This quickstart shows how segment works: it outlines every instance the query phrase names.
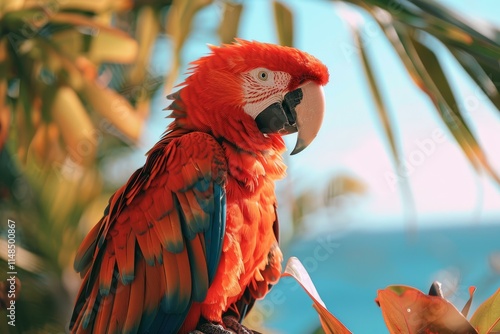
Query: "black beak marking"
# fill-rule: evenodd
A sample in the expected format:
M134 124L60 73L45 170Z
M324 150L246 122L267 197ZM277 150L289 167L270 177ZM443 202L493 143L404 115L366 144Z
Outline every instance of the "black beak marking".
M280 103L276 103L272 104L262 111L255 119L256 122L259 129L262 133L273 133L288 134L297 132L297 127L296 120L297 116L295 108L301 101L303 97L303 93L301 87L288 93L284 96L284 100Z
M286 116L288 120L290 125L296 126L296 112L295 107L300 104L301 101L303 97L303 93L301 88L300 90L300 88L288 93L284 96L284 100L282 104Z

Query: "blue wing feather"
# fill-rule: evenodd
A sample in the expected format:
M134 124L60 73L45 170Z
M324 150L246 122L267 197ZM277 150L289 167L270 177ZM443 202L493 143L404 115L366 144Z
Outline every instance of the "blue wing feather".
M211 215L211 221L210 228L205 233L206 254L208 268L209 280L210 284L213 281L220 259L226 223L226 198L224 189L219 184L214 184L214 191L213 195L214 209Z

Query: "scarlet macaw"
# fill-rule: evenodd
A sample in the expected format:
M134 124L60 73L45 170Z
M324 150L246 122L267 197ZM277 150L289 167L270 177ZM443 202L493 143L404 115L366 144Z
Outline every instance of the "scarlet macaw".
M280 277L282 254L278 246L278 227L274 181L284 177L286 168L280 155L286 150L281 135L298 132L298 139L292 154L298 153L311 143L319 130L324 113L324 98L322 86L327 83L329 76L326 66L312 56L293 48L238 39L234 44L219 47L211 46L211 53L192 63L191 72L178 92L169 96L173 101L169 108L173 120L163 137L147 154L147 160L111 198L102 218L81 244L75 260L75 268L84 278L76 303L70 325L71 333L190 333L253 333L239 323L257 298L262 298Z

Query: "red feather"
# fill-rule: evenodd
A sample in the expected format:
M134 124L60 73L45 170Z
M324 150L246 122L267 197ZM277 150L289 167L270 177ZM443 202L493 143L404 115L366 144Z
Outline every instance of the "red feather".
M210 177L214 169L219 176L224 169L221 147L208 134L192 133L179 138L174 132L157 145L157 149L150 152L145 168L135 173L127 184L112 196L107 214L89 235L80 248L75 267L84 269L86 273L71 325L72 331L76 333L87 331L82 327L87 326L90 332L137 331L142 322L153 322L161 307L165 313L187 314L192 299L201 300L208 290L208 274L205 245L200 235L208 229L209 213L215 208L208 206L203 210L198 202L213 200L213 196L194 190L198 181L207 179L210 183L221 182ZM195 150L193 143L204 143L204 150ZM191 230L195 238L187 238L183 230ZM157 158L158 153L169 152L165 158ZM178 205L173 201L172 194L181 199ZM171 164L167 169L162 164L168 160ZM182 146L182 150L167 148ZM98 248L96 240L103 240ZM174 179L171 175L180 176Z
M137 272L136 276L134 280L130 286L130 299L126 316L126 320L124 326L124 331L128 333L132 332L136 332L139 326L142 315L144 309L145 287L146 289L145 280L145 268L146 264L141 259L137 264L136 272Z

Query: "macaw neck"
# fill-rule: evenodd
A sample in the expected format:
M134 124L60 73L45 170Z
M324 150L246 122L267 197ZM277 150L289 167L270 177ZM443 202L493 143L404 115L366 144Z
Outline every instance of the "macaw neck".
M233 107L226 105L217 105L209 101L204 103L200 103L200 92L196 91L196 87L187 86L177 92L167 97L174 101L165 109L173 111L169 117L175 119L169 127L170 131L177 128L189 131L198 131L207 133L212 135L220 142L225 141L232 144L239 150L254 153L260 152L265 155L270 151L274 151L282 154L286 148L280 135L274 134L264 134L259 130L255 121L249 115L245 114L242 107Z
M220 143L224 150L227 158L229 175L235 182L228 191L254 192L267 183L283 178L286 173L286 167L283 162L282 155L286 148L283 140L280 135L274 134L266 135L260 132L253 119L241 111L237 110L229 110L223 106L207 110L207 106L199 104L197 99L193 95L193 91L186 87L168 97L174 100L167 109L173 111L169 117L174 119L169 126L166 137L178 136L188 132L198 131L210 134Z
M260 191L263 187L270 186L274 190L274 181L284 178L286 175L286 166L283 161L282 155L285 150L284 142L280 136L275 135L269 138L271 145L265 150L248 151L243 149L227 139L222 137L214 137L220 144L224 151L227 162L228 170L228 179L232 181L227 183L227 188L228 196L238 198L245 198L246 195ZM148 156L153 156L159 152L163 152L165 146L169 144L172 140L194 131L179 126L175 119L170 125L167 131L159 142L148 152Z

